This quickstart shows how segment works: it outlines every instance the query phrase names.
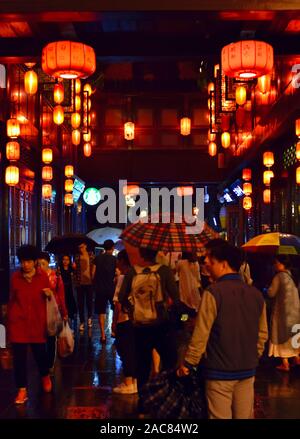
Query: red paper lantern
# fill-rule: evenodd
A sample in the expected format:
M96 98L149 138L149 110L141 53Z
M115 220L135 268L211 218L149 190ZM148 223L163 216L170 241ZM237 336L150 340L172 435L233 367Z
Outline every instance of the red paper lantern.
M24 87L26 94L31 95L37 94L36 93L38 88L38 77L35 71L31 70L28 70L24 75Z
M227 149L230 145L230 143L231 137L229 132L223 132L221 136L221 143L223 147L223 148Z
M64 87L62 83L57 83L59 84L55 84L53 94L54 98L54 102L58 104L61 104L64 100Z
M264 75L260 77L259 77L257 81L257 86L259 91L264 94L270 91L271 85L271 76L269 75Z
M72 206L74 202L73 199L73 194L71 193L66 193L64 196L64 204L67 206Z
M47 181L51 181L53 178L53 170L51 166L44 166L42 169L42 179Z
M90 142L86 142L85 144L84 142L83 152L85 157L90 157L92 153L92 147Z
M262 76L270 73L273 67L274 58L272 46L265 42L252 40L246 40L232 43L223 47L221 56L222 58L222 69L225 75L231 77L249 79Z
M52 185L50 184L43 184L42 187L42 197L45 199L50 199L52 196Z
M252 177L252 170L249 168L244 168L242 172L242 179L246 181L250 181Z
M269 151L268 151L263 154L263 162L264 166L268 167L272 167L274 163L274 156L273 152Z
M81 118L80 113L76 112L74 113L72 113L71 118L71 124L72 128L76 129L79 128L79 127L81 123Z
M96 68L96 60L95 53L93 48L80 42L62 41L53 42L44 47L42 53L42 70L50 76L57 78L58 77L69 79L80 78L86 78L94 73Z
M236 89L235 93L236 99L236 103L241 106L244 105L247 99L247 91L246 87L242 86L238 86Z
M6 158L11 161L15 161L19 160L20 156L20 147L19 143L15 141L11 141L6 144Z
M19 122L16 118L12 118L8 120L7 121L7 136L13 138L17 138L20 134L20 126Z
M180 121L180 131L181 135L186 136L190 135L191 131L191 119L188 117L182 117Z
M46 164L48 164L52 162L53 158L53 153L52 149L48 148L44 148L42 151L42 161Z
M74 173L74 167L71 165L66 165L65 168L65 175L68 179L69 178L73 177Z
M243 185L243 191L246 196L248 196L252 194L252 184L249 182L245 182Z
M265 189L263 192L263 200L265 204L270 204L271 202L271 190L269 189Z
M18 184L19 182L19 168L15 166L9 166L6 168L5 175L5 180L6 184L10 186L14 186Z
M208 146L208 151L209 155L213 157L214 156L216 156L217 152L217 146L215 142L210 142Z
M250 196L247 196L243 198L243 208L246 210L250 210L252 207L252 200Z
M53 120L55 124L60 125L64 122L64 108L60 105L56 105L53 110Z

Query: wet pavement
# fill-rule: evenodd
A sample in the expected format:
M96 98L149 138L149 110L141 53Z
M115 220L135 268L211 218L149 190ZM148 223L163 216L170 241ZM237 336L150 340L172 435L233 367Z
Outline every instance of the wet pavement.
M0 419L36 418L49 419L56 418L79 419L104 419L137 418L137 395L121 395L112 393L112 388L122 381L121 363L114 346L114 339L107 335L107 344L101 344L98 326L95 319L92 329L80 335L76 330L76 343L73 355L65 359L57 359L53 380L54 386L52 394L42 394L36 368L32 358L28 358L30 363L29 386L29 401L23 406L14 406L15 387L11 369L4 370L0 368ZM300 367L292 368L289 373L277 371L275 367L276 363L265 357L257 372L256 389L255 412L255 418L300 419Z

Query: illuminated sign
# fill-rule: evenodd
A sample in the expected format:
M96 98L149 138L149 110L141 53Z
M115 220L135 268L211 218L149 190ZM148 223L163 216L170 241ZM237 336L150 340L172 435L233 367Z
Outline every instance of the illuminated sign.
M84 198L85 203L92 206L98 204L101 199L101 197L100 190L92 187L87 189L86 189L83 195L83 200Z

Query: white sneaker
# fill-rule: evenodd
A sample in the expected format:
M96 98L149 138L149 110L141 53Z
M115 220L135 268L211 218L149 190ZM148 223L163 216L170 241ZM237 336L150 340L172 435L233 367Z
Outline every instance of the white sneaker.
M113 388L113 393L126 394L133 394L137 393L137 390L133 384L131 385L127 385L124 383L122 383L118 386Z
M89 328L92 327L92 320L90 317L88 320L88 326Z
M80 331L84 331L84 325L82 322L79 327L79 329Z

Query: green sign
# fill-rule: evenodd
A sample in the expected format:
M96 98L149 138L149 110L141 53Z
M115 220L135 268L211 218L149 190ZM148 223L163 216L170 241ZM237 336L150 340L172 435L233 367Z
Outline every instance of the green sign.
M100 190L99 189L93 188L92 187L86 189L83 195L83 200L84 198L85 203L92 206L98 204L101 198Z

